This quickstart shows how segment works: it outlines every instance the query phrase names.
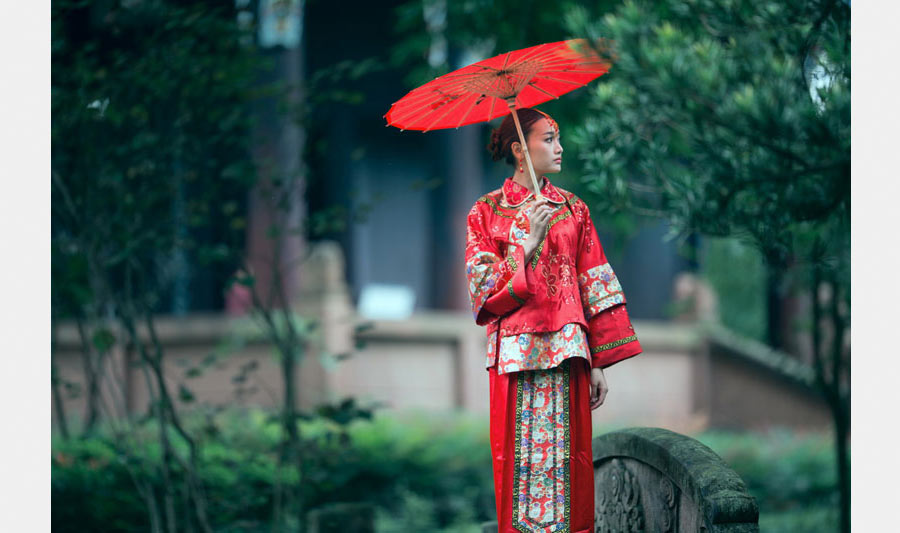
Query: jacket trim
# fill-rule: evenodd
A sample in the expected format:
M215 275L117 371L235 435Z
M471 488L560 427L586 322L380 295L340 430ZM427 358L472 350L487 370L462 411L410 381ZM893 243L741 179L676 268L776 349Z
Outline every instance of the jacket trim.
M516 295L513 288L513 283L511 279L507 284L508 291L510 295L519 305L523 305L525 304L525 300Z
M516 215L512 214L501 212L502 207L498 206L497 202L492 196L488 195L484 195L478 199L479 202L483 202L491 207L495 215L497 215L506 218L514 219Z
M517 271L518 265L513 255L510 253L511 254L507 255L506 259L513 273Z
M608 343L595 347L590 350L592 354L599 353L599 352L609 350L627 343L638 339L635 334L609 343Z
M508 206L514 208L518 207L534 197L534 193L525 187L516 182L510 177L505 180L502 189L504 203ZM561 193L559 189L553 185L548 178L542 176L541 194L550 202L556 204L562 204L566 202L565 196Z

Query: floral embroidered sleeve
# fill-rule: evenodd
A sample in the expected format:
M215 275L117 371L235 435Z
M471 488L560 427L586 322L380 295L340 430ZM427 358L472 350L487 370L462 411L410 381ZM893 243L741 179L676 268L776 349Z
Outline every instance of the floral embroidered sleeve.
M588 324L588 342L591 354L591 366L595 368L604 368L641 353L642 349L638 341L626 310L624 293L620 284L605 256L587 206L582 200L576 199L572 208L580 215L581 227L580 246L576 263L579 286L585 318Z
M465 256L469 298L477 325L485 325L524 304L532 295L531 282L525 268L524 251L521 245L510 244L506 255L501 251L490 237L486 227L485 214L476 203L469 214L467 220L467 239Z

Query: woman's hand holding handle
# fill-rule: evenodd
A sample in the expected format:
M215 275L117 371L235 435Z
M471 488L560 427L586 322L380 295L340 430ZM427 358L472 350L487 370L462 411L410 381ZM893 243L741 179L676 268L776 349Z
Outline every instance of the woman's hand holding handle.
M536 248L545 237L553 210L548 200L543 199L538 201L528 216L530 229L529 236L523 244L526 261L530 261Z

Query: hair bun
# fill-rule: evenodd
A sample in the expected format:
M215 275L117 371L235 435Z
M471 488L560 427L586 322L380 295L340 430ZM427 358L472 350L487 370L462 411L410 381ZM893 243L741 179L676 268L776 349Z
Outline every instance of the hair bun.
M504 157L501 153L502 147L500 127L493 129L490 141L487 147L488 150L491 154L493 161L498 161Z
M504 118L504 119L499 127L494 129L491 134L491 138L487 148L495 162L504 159L510 165L515 166L516 160L512 152L511 144L519 141L518 133L511 113ZM537 121L545 118L552 121L552 118L542 112L529 108L521 108L517 112L521 125L523 131L523 135L527 138L533 124Z

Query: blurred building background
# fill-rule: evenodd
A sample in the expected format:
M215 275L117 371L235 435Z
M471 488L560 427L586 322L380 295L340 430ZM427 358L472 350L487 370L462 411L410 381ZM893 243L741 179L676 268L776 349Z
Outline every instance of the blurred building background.
M484 331L470 320L463 265L466 214L479 196L498 187L509 173L505 165L491 162L485 148L492 124L471 125L458 130L423 133L386 128L382 114L410 88L404 71L385 63L346 85L358 100L321 99L300 131L286 122L283 110L264 102L258 109L260 117L257 151L274 152L286 166L305 169L306 187L296 199L299 210L322 217L360 215L354 223L322 232L299 246L310 252L290 289L295 310L318 318L321 324L317 347L298 370L300 402L304 408L350 396L389 409L462 409L485 413L488 407ZM717 319L717 297L697 261L705 243L694 235L685 247L665 238L669 226L649 219L623 238L599 211L593 216L628 299L628 307L646 354L608 370L612 392L608 404L594 413L598 422L651 425L692 432L710 427L761 428L780 425L824 429L828 423L827 409L814 391L808 374L786 371L790 357L749 339L738 342L707 325ZM233 268L205 266L181 256L174 285L160 303L159 333L167 350L172 383L185 382L184 370L197 367L246 321L247 302L228 281ZM390 57L399 36L389 30L404 2L355 3L352 9L341 3L309 2L299 23L302 45L273 47L268 53L277 60L274 74L290 81L305 80L355 62ZM198 403L221 404L233 401L236 387L233 378L253 360L260 366L239 399L243 405L276 406L281 402L277 369L264 342L250 343L242 348L222 352L213 370L189 383ZM77 389L85 386L76 324L62 322L58 329L56 362L60 377ZM107 362L122 380L104 386L125 385L130 408L140 411L149 398L123 349ZM250 222L244 245L249 252L271 246L265 231L266 207L250 193L238 199ZM455 68L476 59L468 49L441 48ZM573 170L551 178L556 184L580 194L583 186ZM84 413L83 396L66 399L67 415Z

